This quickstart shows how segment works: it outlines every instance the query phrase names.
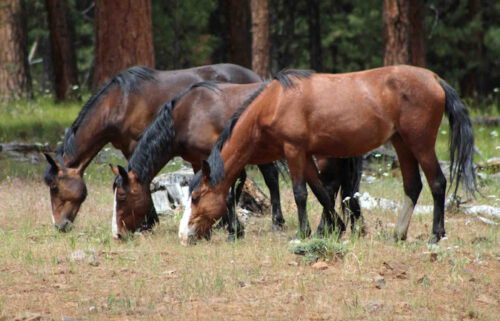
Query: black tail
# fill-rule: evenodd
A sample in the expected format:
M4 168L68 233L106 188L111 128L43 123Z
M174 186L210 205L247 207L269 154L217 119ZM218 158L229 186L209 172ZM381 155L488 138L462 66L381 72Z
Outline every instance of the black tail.
M474 150L474 139L471 121L469 117L468 112L455 90L443 80L440 79L439 82L445 92L445 112L449 120L450 128L450 140L449 144L450 152L450 188L455 181L454 197L456 195L459 184L462 180L466 193L471 196L475 196L477 190L476 176L473 162Z

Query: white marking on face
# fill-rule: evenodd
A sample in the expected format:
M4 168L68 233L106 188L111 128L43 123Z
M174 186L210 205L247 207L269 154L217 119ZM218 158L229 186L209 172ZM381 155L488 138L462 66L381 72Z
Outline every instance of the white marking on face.
M113 238L118 238L118 234L117 217L117 213L116 215L117 209L117 190L115 187L114 194L114 203L113 212L112 223L112 234Z
M189 197L184 210L182 218L180 222L178 235L181 243L183 245L187 245L189 244L189 240L192 235L194 235L194 228L193 228L189 226L189 222L191 217L191 197Z
M398 222L396 226L396 235L399 237L406 237L414 207L413 201L406 195L405 196L404 203L401 212L399 213Z
M53 225L57 224L55 222L55 217L53 213L51 215L51 220Z

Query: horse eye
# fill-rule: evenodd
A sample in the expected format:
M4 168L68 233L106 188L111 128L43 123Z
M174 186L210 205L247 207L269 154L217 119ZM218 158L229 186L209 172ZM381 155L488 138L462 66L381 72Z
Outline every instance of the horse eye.
M198 196L193 196L191 200L193 202L191 203L197 204L200 198L200 195L196 195Z
M56 192L58 190L58 186L55 184L53 184L49 186L49 189L54 192Z

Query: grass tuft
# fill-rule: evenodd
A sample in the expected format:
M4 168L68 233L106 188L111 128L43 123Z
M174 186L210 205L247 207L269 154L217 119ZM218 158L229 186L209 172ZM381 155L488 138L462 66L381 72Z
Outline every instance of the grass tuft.
M313 262L319 260L330 260L336 258L342 258L350 251L346 244L339 242L337 237L332 236L332 237L322 239L316 238L303 242L296 244L289 248L290 252L295 254L304 256L304 260L307 262Z

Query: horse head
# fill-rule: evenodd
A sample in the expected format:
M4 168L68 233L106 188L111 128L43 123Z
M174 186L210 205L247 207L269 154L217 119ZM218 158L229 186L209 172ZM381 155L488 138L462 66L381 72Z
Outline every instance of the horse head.
M46 170L44 180L50 189L50 193L52 210L52 221L54 225L59 231L64 232L69 230L76 217L78 211L87 194L86 186L82 176L82 171L78 168L67 168L61 160L52 158L49 154L44 153L49 165Z
M118 239L123 237L130 232L134 232L139 229L145 220L146 216L153 207L153 204L149 188L149 184L142 184L138 179L136 175L132 169L128 171L124 168L120 166L116 167L110 166L111 169L116 176L113 184L114 194L114 208L112 222L112 231L113 237Z
M211 170L208 162L204 160L202 163L202 171L198 172L193 181L201 178L201 184L192 189L191 196L180 223L178 236L179 236L181 244L186 245L193 244L198 239L204 237L209 238L211 226L227 211L227 207L226 198L227 192L221 191L220 184L214 187L211 182Z

